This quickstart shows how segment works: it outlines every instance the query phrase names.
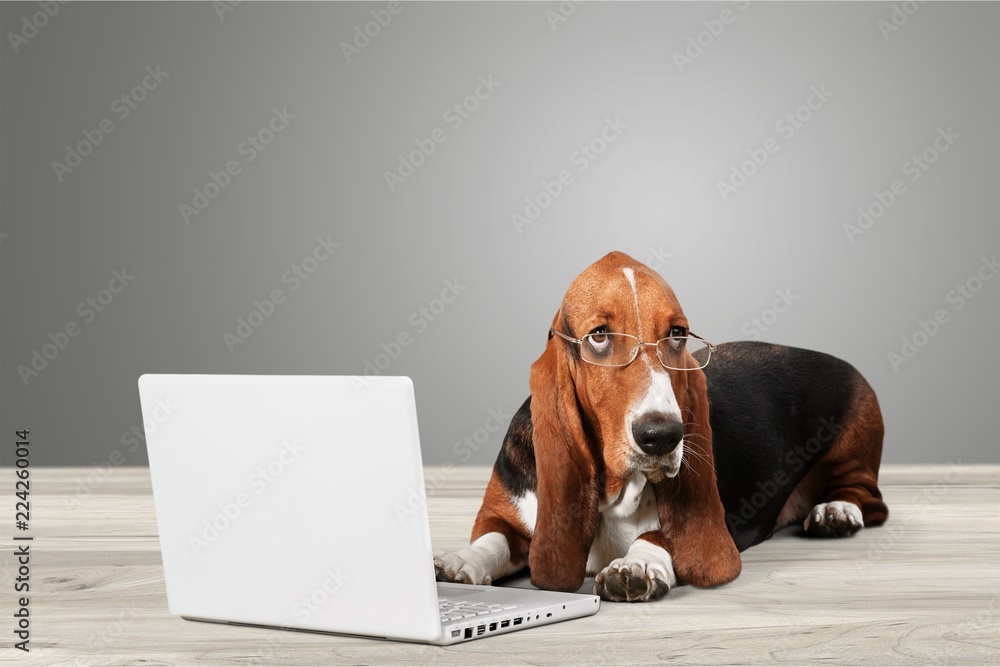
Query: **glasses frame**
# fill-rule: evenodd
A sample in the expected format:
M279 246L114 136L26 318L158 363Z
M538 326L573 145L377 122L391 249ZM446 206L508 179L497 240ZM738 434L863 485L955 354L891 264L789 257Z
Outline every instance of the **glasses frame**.
M650 346L657 350L657 358L663 367L669 370L687 371L700 370L706 367L711 360L711 356L717 348L714 344L699 336L689 331L685 336L670 336L660 339L655 342L645 342L630 334L619 332L603 332L599 334L587 334L578 340L554 328L550 328L549 332L558 336L566 341L582 347L585 338L592 335L603 335L612 334L620 336L625 336L634 340L637 344L633 349L632 355L628 362L621 364L600 364L584 359L582 351L580 355L581 360L594 366L621 368L629 365L637 358L640 346ZM709 348L709 360L702 366L691 368L675 368L667 365L663 360L659 352L659 342L666 340L693 338L703 343Z

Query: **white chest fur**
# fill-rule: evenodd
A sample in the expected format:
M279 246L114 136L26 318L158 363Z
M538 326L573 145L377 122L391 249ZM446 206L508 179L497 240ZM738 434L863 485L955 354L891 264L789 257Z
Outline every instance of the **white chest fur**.
M645 532L659 529L660 525L653 489L643 474L637 472L624 484L617 496L605 499L599 506L600 516L595 539L588 558L587 573L593 575L602 570L613 560L624 556L637 536ZM528 534L534 534L537 510L537 499L535 493L530 492L513 500Z
M606 499L600 505L600 516L596 534L588 559L587 574L593 575L602 570L613 560L624 556L635 539L641 534L660 527L655 498L652 487L642 473L637 472L624 484L616 497Z

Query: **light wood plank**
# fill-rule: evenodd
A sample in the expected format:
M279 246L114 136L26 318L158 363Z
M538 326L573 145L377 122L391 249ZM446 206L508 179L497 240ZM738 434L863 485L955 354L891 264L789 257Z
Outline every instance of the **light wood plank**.
M167 612L148 473L144 468L118 468L98 484L86 485L87 470L50 468L33 470L32 652L28 655L10 648L9 624L0 657L2 664L216 664L220 665L437 664L690 664L747 663L824 664L1000 664L1000 466L884 466L880 479L891 514L887 524L844 540L812 539L791 528L743 554L744 572L734 583L711 591L680 587L659 602L641 605L605 603L594 617L445 648L320 635L187 622ZM482 468L426 469L432 537L438 549L464 546L491 470ZM0 560L5 579L14 568L9 537ZM10 584L0 588L3 610L15 607ZM3 480L12 480L10 469L0 470Z

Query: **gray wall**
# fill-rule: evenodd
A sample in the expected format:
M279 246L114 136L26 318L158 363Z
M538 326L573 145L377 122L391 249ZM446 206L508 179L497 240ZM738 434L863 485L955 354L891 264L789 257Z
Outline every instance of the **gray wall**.
M123 435L141 424L135 379L144 372L358 374L400 333L411 340L384 372L415 379L426 463L491 464L502 436L489 412L512 413L526 396L529 365L543 349L546 329L571 278L612 248L651 262L674 287L696 331L716 342L752 337L827 351L854 362L878 391L888 426L885 460L893 462L1000 462L1000 314L996 268L981 263L998 253L1000 209L1000 6L994 3L923 4L910 16L886 3L585 4L557 23L558 4L408 4L348 63L341 46L387 4L243 4L220 16L211 4L67 4L35 32L21 22L41 10L34 4L2 4L0 279L0 432L31 428L36 464L145 464L145 449ZM250 337L230 350L224 336L277 288L285 299ZM383 174L432 135L445 140L392 190ZM565 169L566 186L531 223L518 229L511 219ZM181 211L230 160L237 174L187 224ZM100 143L68 173L52 166L106 119ZM844 230L897 179L893 203L858 235ZM717 185L752 153L768 159L724 199ZM318 236L340 245L303 282L290 273L316 250ZM51 334L65 345L37 376L20 377ZM261 152L242 142L269 126L277 109L295 117L275 120L273 140ZM708 44L687 63L676 62L690 40ZM450 280L463 286L451 303L435 302ZM915 334L919 344L904 363L890 361ZM447 110L478 91L465 116ZM918 322L941 317L926 341ZM592 142L601 153L586 158L578 148ZM910 161L927 151L926 171ZM109 283L124 268L128 284Z

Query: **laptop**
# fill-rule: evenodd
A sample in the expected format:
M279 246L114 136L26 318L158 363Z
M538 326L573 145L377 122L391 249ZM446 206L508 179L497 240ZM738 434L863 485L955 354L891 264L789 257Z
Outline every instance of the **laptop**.
M599 610L598 596L525 589L443 583L435 580L413 385L408 377L196 375L144 375L138 380L147 446L169 609L184 619L447 645L590 615Z

